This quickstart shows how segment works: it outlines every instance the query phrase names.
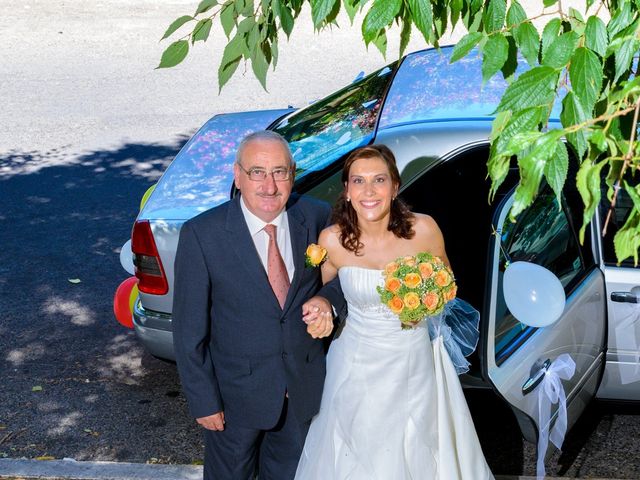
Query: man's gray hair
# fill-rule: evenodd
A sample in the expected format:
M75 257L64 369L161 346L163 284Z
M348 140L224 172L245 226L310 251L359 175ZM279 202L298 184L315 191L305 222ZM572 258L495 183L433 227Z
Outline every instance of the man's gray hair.
M235 163L240 164L243 152L247 145L256 141L272 141L279 142L285 149L290 165L293 165L293 159L289 145L285 138L276 132L269 130L261 130L252 133L244 137L240 143L236 152Z

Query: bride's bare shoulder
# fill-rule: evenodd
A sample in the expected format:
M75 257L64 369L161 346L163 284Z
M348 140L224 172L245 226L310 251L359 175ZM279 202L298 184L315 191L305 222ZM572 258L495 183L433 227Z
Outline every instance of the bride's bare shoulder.
M429 215L424 214L420 213L414 213L415 220L413 226L417 234L432 232L436 231L436 232L440 231L440 230L435 220Z
M338 225L333 224L323 229L319 236L318 240L319 244L326 248L330 248L342 245L340 244L340 230Z

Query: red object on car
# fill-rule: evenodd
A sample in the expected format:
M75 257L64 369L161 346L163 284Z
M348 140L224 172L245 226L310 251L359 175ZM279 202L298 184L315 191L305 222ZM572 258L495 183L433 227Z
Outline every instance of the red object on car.
M141 292L157 295L165 295L168 291L168 283L154 239L148 219L135 222L132 235L132 243L133 261L135 268L135 274L139 281L138 287Z

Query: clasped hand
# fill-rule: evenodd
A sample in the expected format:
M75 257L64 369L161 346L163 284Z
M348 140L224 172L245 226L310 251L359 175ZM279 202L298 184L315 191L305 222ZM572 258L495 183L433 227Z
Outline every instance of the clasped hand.
M324 338L331 334L333 327L333 316L331 304L323 297L315 296L303 304L302 309L302 319L307 325L307 332L314 338Z

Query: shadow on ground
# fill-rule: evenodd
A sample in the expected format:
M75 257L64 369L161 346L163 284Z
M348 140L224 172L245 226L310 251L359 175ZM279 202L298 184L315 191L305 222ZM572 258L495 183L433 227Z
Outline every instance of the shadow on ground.
M77 156L66 154L63 149L45 152L10 152L0 156L0 298L0 352L4 384L0 390L0 456L19 457L47 456L97 460L157 461L189 463L198 459L201 451L200 438L187 414L174 366L158 360L143 352L133 333L115 322L112 309L113 294L119 283L129 276L119 264L119 249L128 238L143 192L156 181L187 139L181 136L166 144L124 144L117 148L92 152ZM71 283L68 279L79 279L80 283Z

